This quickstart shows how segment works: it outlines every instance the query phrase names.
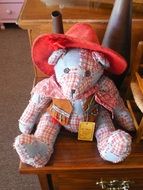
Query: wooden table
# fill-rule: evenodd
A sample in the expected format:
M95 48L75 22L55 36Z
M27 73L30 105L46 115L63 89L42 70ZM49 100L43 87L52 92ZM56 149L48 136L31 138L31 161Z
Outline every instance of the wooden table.
M130 190L142 190L143 188L143 141L137 144L133 143L132 152L129 156L124 162L117 164L113 164L103 160L100 157L97 149L95 140L92 142L78 141L76 135L63 131L59 136L56 142L54 154L53 154L49 163L45 167L37 169L27 165L21 163L19 169L21 174L34 174L38 176L41 187L42 190L48 190L46 189L53 190L86 190L88 189L93 190L99 190L102 188L96 182L104 181L109 182L113 180L126 181L130 180L131 186Z
M90 142L78 141L75 135L67 132L64 132L60 134L55 146L55 151L50 161L47 166L39 169L34 168L21 163L19 169L21 173L26 174L33 174L38 175L42 190L88 190L92 190L101 189L101 187L95 183L99 182L103 186L103 181L111 182L113 180L120 180L117 182L122 182L126 180L130 180L132 184L130 189L137 190L143 190L143 143L141 142L138 144L133 144L133 148L132 153L123 163L117 164L113 164L103 161L100 157L96 146L96 142ZM55 10L59 10L59 7L47 7L39 0L27 0L24 5L18 22L19 26L24 29L28 30L30 44L32 44L35 38L39 35L45 33L51 33L52 29L51 12ZM66 31L72 25L77 22L89 22L96 30L98 36L101 42L106 28L111 11L111 8L106 8L101 7L93 9L85 8L65 8L60 10L62 14L63 18L64 30ZM133 19L132 38L132 58L134 55L134 53L137 46L138 42L142 40L143 36L143 15L134 13ZM34 66L35 74L35 81L40 80L47 76L42 73L36 68Z

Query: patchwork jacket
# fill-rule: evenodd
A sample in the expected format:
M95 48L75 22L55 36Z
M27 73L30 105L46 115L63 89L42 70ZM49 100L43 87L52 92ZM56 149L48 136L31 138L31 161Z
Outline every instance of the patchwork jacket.
M85 114L88 108L89 108L88 113L88 121L93 121L98 111L98 105L102 105L104 107L112 113L112 118L114 115L114 109L119 103L119 93L114 84L108 77L104 76L102 76L96 84L96 85L79 97L79 100L82 101L83 99L83 113L84 113L80 119L81 120L85 120L86 114ZM75 121L77 116L75 115L74 110L73 104L74 103L69 100L65 99L65 98L62 93L61 90L53 76L48 79L43 79L46 81L39 82L33 90L32 92L34 92L38 89L38 93L39 91L47 97L48 96L51 101L48 107L47 108L47 112L49 112L51 116L61 124L65 126L66 125L70 124L70 126L73 118L75 124L76 123Z

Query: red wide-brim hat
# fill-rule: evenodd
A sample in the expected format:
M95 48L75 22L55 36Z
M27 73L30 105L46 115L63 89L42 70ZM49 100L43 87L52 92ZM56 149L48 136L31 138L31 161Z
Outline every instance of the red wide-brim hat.
M64 34L45 34L38 37L34 42L32 48L32 58L34 63L41 71L49 76L50 76L55 73L54 72L54 66L49 64L48 63L48 59L52 53L54 51L63 48L61 49L70 48L80 48L87 49L101 53L103 53L110 63L110 67L108 71L114 74L119 75L123 73L126 70L127 64L124 58L116 52L108 48L106 48L100 45L95 31L89 24L83 23L78 23L74 25Z

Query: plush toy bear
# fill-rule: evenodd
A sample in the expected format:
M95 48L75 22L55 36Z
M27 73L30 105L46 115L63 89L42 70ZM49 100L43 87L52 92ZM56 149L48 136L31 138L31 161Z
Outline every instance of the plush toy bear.
M32 50L32 56L34 64L43 72L49 76L45 79L41 81L32 89L30 101L19 121L19 128L22 134L16 137L14 146L22 162L29 164L35 167L42 167L48 162L53 151L54 144L62 126L72 132L77 133L79 128L80 122L95 122L96 126L94 135L96 137L99 153L103 159L115 163L123 161L129 154L131 150L131 136L126 131L134 131L135 129L130 115L112 80L105 75L105 71L120 75L126 68L126 61L118 54L112 50L99 45L99 42L94 29L89 24L81 23L77 23L70 28L66 34L46 34L39 37L35 40ZM122 127L122 129L117 128L113 123L114 118L118 123L118 125ZM36 122L38 124L34 134L30 134Z

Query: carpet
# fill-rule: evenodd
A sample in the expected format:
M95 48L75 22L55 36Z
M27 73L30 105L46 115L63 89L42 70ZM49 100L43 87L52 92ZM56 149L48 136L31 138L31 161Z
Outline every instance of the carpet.
M8 25L5 30L0 30L0 190L40 190L39 182L36 176L30 175L25 175L19 174L18 168L19 166L19 159L17 154L13 147L14 138L20 133L18 127L18 120L23 111L27 104L29 99L33 81L34 76L30 52L30 47L27 32L19 28L14 25Z

